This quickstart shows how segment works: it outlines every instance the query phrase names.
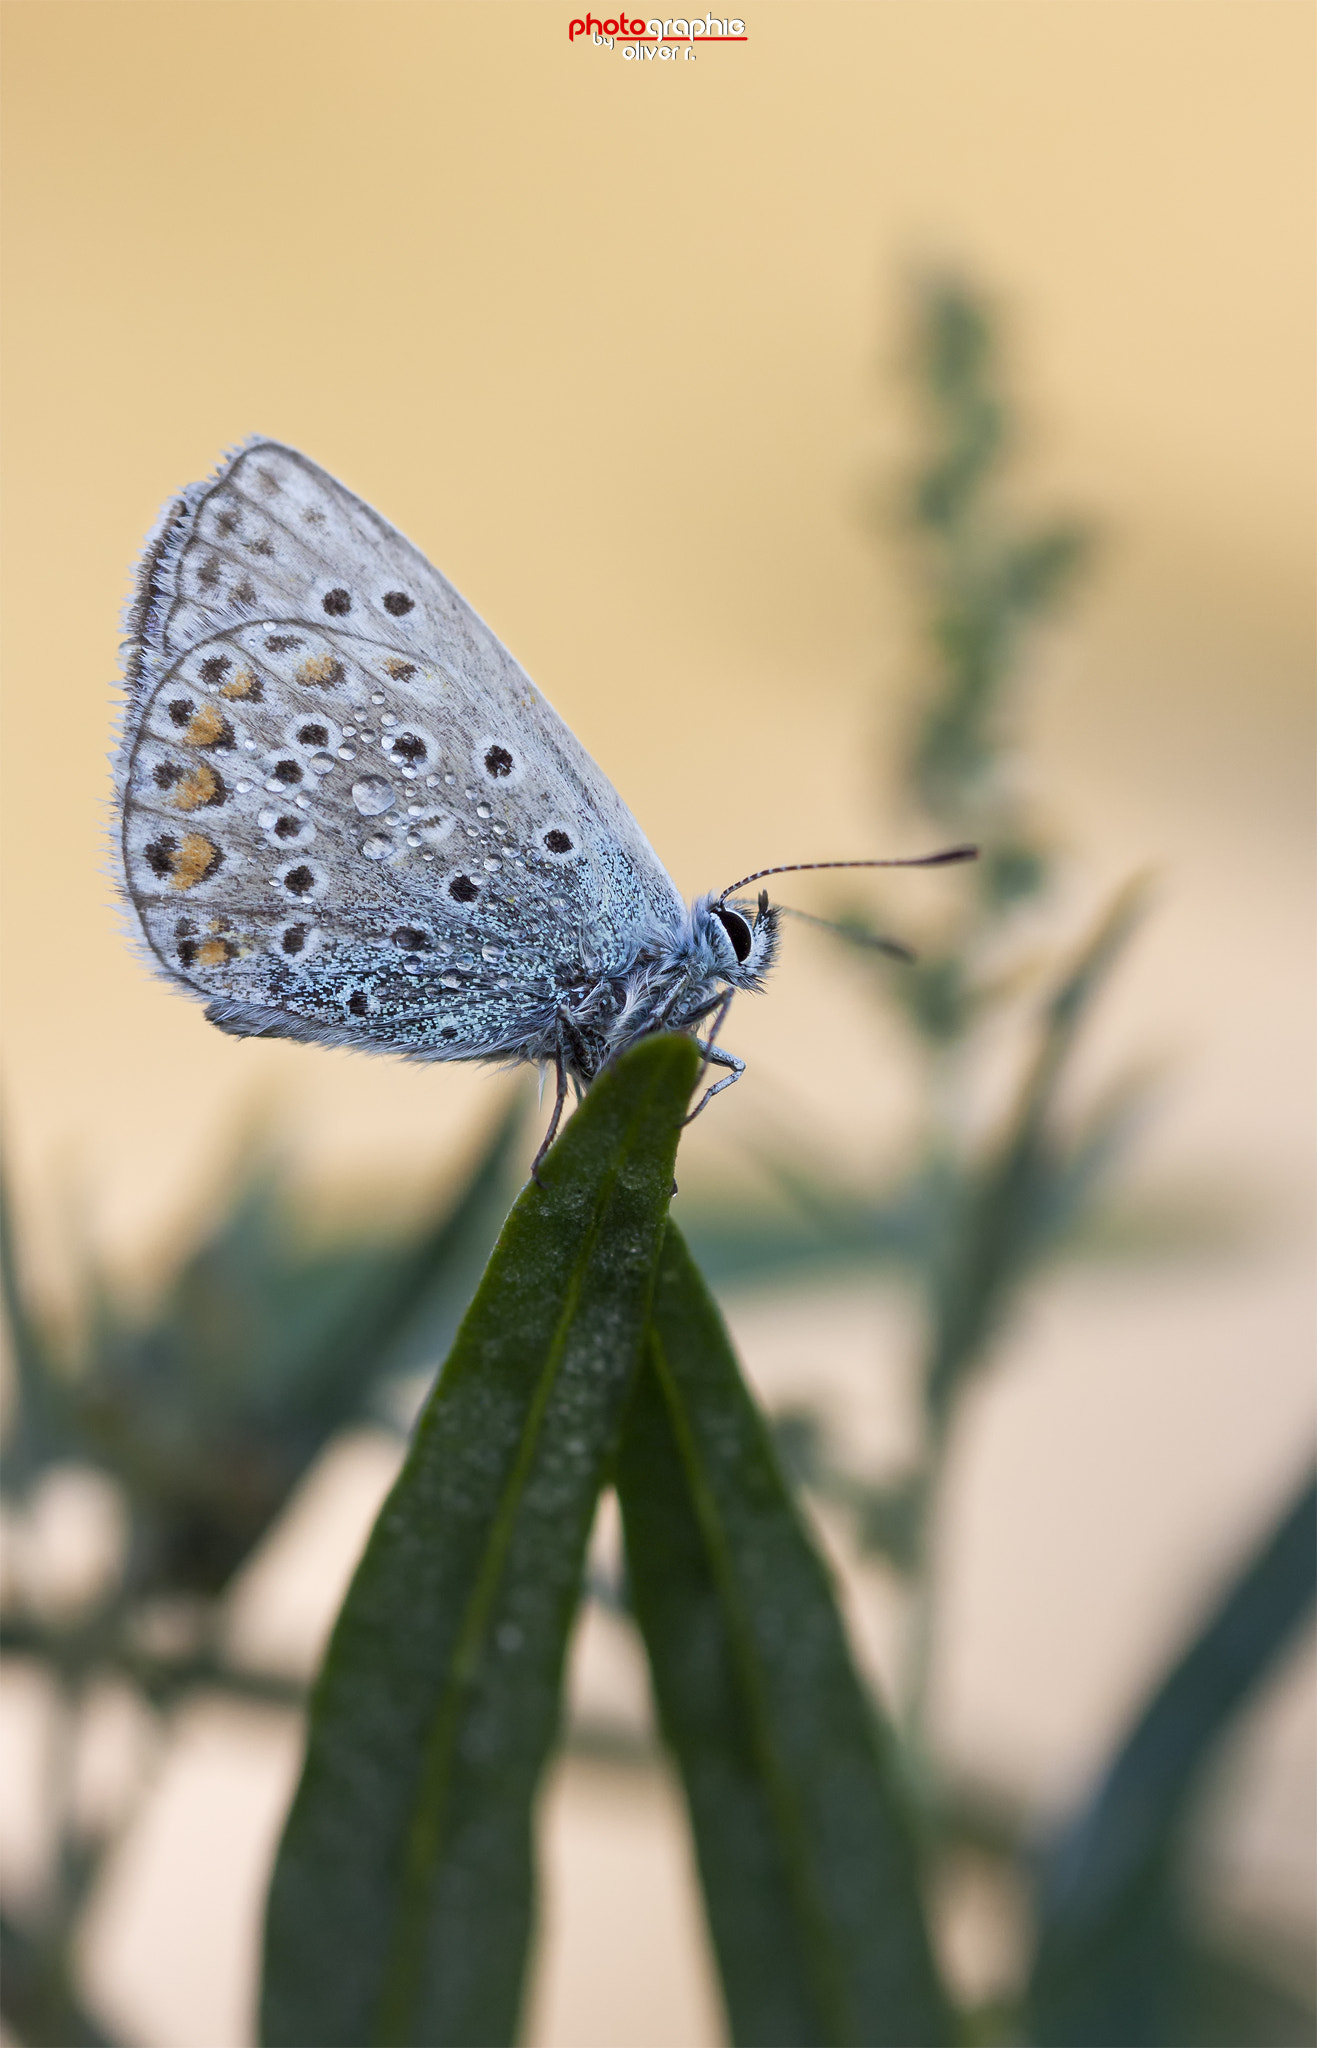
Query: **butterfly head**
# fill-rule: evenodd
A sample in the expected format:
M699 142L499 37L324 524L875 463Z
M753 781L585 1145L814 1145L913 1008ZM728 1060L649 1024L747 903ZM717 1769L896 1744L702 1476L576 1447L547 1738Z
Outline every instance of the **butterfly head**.
M753 911L713 894L696 901L691 912L691 946L710 975L733 989L759 991L775 959L778 942L778 912L769 902L766 891L761 891Z

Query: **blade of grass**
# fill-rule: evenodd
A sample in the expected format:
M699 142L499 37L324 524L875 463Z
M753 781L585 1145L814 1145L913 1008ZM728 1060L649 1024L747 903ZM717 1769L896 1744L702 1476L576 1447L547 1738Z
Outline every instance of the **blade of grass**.
M27 1296L14 1237L7 1171L0 1165L0 1290L5 1324L9 1334L17 1392L17 1412L11 1420L2 1458L6 1489L21 1495L39 1474L43 1466L68 1452L70 1434L63 1389Z
M683 1776L732 2036L747 2048L810 2048L810 2044L917 2044L949 2041L955 2032L931 1957L895 1758L852 1664L825 1568L800 1521L762 1418L739 1373L721 1318L676 1230L669 1224L657 1279L645 1365L627 1416L617 1468L633 1600L645 1638L663 1728Z
M118 2048L115 2040L84 2006L66 1976L67 1956L44 1946L40 1939L6 1915L0 1918L0 2014L26 2048Z
M1039 1891L1040 1939L1030 1995L1034 2039L1055 2048L1121 2043L1123 2048L1153 2048L1198 2038L1179 2029L1185 1938L1182 1874L1182 1826L1187 1808L1225 1731L1294 1635L1317 1595L1317 1480L1308 1478L1154 1695L1090 1799L1057 1839L1041 1868Z
M557 1721L562 1663L596 1499L640 1353L678 1136L698 1058L687 1038L648 1040L599 1080L542 1167L544 1189L529 1185L515 1205L351 1585L313 1698L306 1764L273 1874L267 1925L262 2039L281 2048L434 2042L469 2048L512 2040L532 1915L531 1804Z
M1053 1159L1050 1125L1056 1093L1082 1022L1140 915L1146 885L1138 880L1122 890L1048 1003L1040 1047L1009 1126L971 1190L961 1225L933 1275L934 1332L926 1379L927 1400L933 1417L943 1419L962 1375L974 1365L997 1330L1011 1290L1050 1241Z

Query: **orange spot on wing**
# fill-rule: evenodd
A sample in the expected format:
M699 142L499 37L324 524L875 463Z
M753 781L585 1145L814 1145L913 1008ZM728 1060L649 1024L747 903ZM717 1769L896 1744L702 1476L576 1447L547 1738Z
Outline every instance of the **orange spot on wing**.
M205 704L196 708L181 735L182 742L187 745L205 747L230 744L232 740L232 730L215 705Z
M235 957L237 949L225 938L211 938L203 941L197 948L195 957L196 963L202 966L222 966Z
M245 699L255 697L259 699L261 692L259 680L251 668L242 668L233 677L221 684L219 693L221 697L228 699Z
M222 802L225 794L221 780L212 767L206 763L198 763L174 785L168 800L173 807L186 811Z
M328 686L340 682L344 675L343 665L330 652L308 659L302 663L296 672L296 681L305 686Z
M220 847L200 833L188 833L170 855L171 887L179 891L185 891L213 874L222 859Z

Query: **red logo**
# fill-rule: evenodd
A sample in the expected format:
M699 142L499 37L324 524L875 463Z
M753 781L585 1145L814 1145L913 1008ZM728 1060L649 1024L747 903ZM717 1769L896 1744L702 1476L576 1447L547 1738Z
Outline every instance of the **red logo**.
M686 45L688 55L694 55L693 46L698 42L744 42L748 40L743 19L718 18L709 13L704 17L649 18L628 18L621 12L616 18L598 19L588 12L585 18L573 18L569 24L569 42L586 35L597 45L605 42L611 50L617 40L625 44L624 55L670 55L670 45Z

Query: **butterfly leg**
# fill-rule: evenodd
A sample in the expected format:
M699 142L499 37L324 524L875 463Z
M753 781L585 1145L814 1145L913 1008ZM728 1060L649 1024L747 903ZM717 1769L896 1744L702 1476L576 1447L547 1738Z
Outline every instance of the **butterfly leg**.
M746 1070L746 1062L718 1047L706 1048L705 1068L711 1063L733 1069L725 1077L708 1088L695 1107L684 1120L684 1125L692 1122L715 1096L733 1085Z
M714 1096L734 1084L745 1070L745 1062L717 1045L716 1040L730 1007L733 991L729 990L715 1013L707 1040L696 1040L704 1056L697 1080L698 1087L712 1064L732 1069L724 1078L707 1089L695 1107L683 1121L688 1125L704 1109Z
M555 1055L556 1079L556 1096L553 1110L548 1128L531 1165L530 1176L537 1187L544 1188L538 1170L557 1133L567 1093L567 1068L563 1050L560 1045Z

